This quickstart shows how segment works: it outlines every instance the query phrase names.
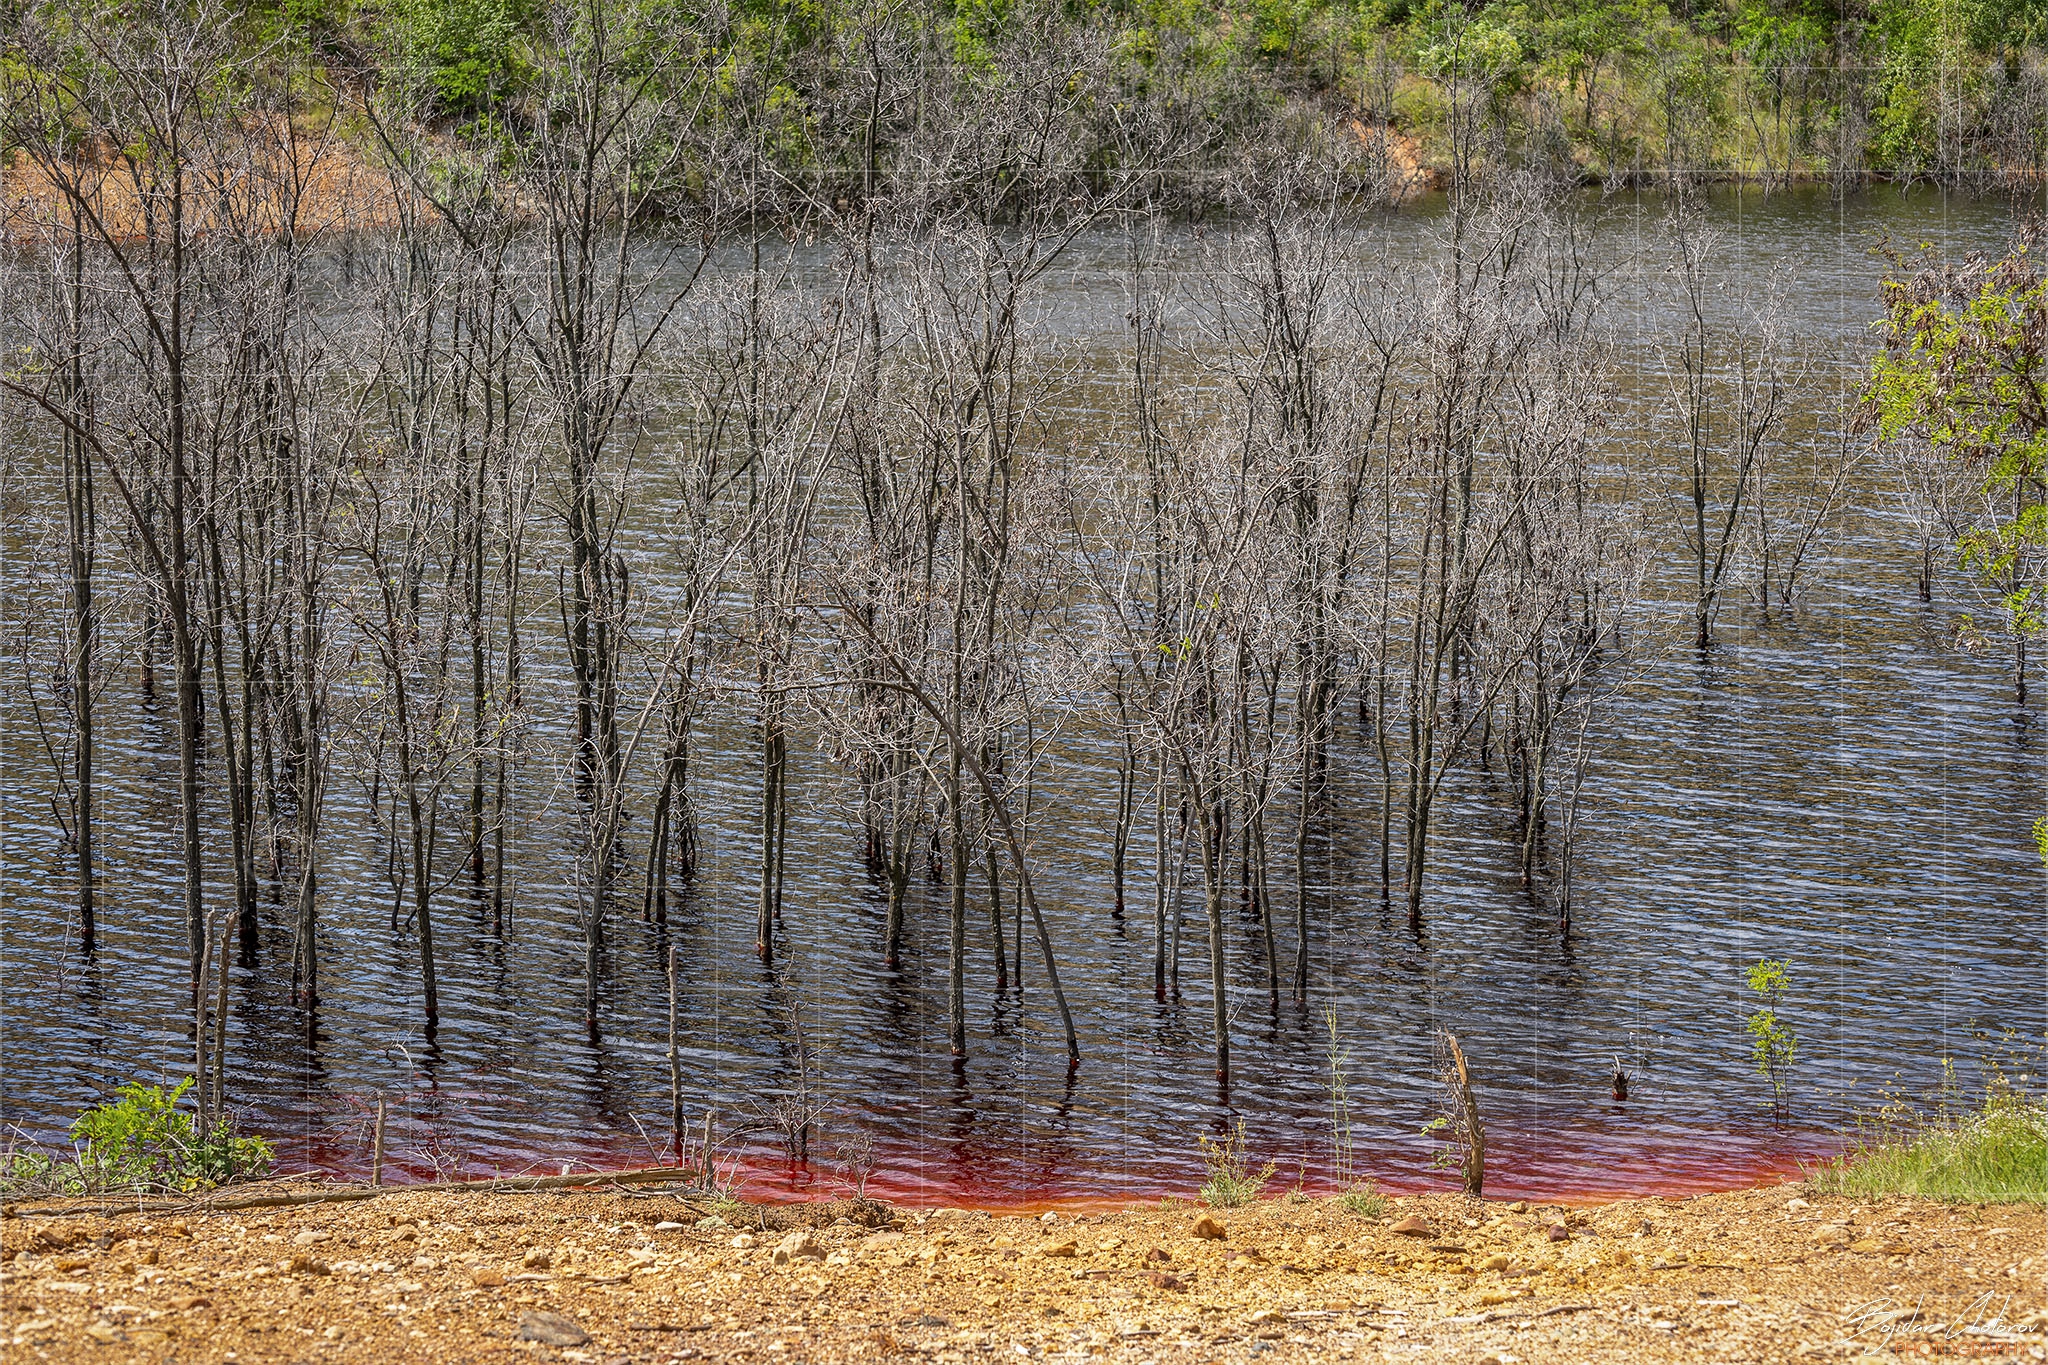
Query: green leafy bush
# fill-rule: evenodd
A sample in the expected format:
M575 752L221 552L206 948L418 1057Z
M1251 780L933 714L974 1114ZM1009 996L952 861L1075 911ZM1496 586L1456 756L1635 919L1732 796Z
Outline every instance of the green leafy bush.
M33 1149L10 1151L0 1172L0 1184L18 1192L84 1194L138 1190L184 1192L260 1177L271 1169L275 1152L262 1138L240 1134L232 1118L223 1115L204 1129L178 1105L193 1083L189 1077L169 1092L158 1086L129 1083L119 1088L116 1099L87 1111L71 1124L72 1151L67 1155Z
M472 109L501 91L511 79L523 8L512 0L396 0L388 12L395 31L396 57L410 75L423 78L439 104L450 110Z
M1766 1077L1771 1087L1774 1111L1783 1116L1789 1106L1790 1071L1797 1058L1797 1040L1792 1030L1780 1020L1778 1013L1790 984L1785 962L1781 960L1760 960L1747 970L1749 988L1763 997L1763 1006L1749 1016L1746 1027L1752 1038L1752 1052L1758 1073Z

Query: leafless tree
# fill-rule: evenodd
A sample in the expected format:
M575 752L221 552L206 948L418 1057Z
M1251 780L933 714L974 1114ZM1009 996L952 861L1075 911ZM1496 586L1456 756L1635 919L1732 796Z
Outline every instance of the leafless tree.
M1681 531L1695 569L1694 648L1710 649L1716 611L1727 581L1739 562L1745 498L1755 498L1758 469L1785 419L1785 379L1773 321L1768 313L1739 321L1734 327L1717 326L1709 314L1709 265L1716 241L1695 206L1678 200L1668 221L1686 323L1671 387L1688 457L1687 480L1681 507Z

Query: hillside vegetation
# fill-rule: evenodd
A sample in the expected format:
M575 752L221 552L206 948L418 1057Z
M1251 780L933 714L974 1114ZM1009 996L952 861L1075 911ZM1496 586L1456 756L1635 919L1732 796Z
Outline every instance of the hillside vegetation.
M107 64L122 29L233 28L247 105L322 124L337 117L359 147L426 136L475 168L549 119L565 64L597 67L637 88L654 120L642 142L648 210L713 199L754 213L832 209L965 176L1002 183L1005 161L1034 170L1009 192L1061 192L1061 180L1118 181L1155 204L1197 211L1230 200L1230 185L1271 158L1341 152L1359 183L1418 189L1491 164L1538 164L1585 180L1891 178L2020 184L2040 175L2048 117L2048 7L2040 0L1886 0L1840 5L1811 0L1733 0L1673 7L1647 0L1538 0L1465 6L1433 0L1259 0L1235 4L1013 0L740 0L728 6L653 0L298 0L239 8L155 3L27 6L13 22L6 67L15 82L73 78Z

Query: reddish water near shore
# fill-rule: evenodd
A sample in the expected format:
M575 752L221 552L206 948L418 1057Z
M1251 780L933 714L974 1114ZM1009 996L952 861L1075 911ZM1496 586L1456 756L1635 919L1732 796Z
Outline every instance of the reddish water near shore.
M1632 1177L1627 1167L1586 1167L1584 1184L1533 1183L1512 1174L1523 1154L1511 1145L1489 1148L1489 1161L1501 1162L1509 1173L1487 1185L1487 1197L1580 1206L1641 1197L1679 1198L1796 1180L1840 1145L1828 1135L1810 1135L1776 1151L1745 1150L1730 1156L1716 1155L1709 1140L1687 1144L1683 1153L1650 1154L1659 1173L1648 1181ZM977 1162L940 1170L914 1153L877 1150L878 1170L865 1187L869 1196L907 1207L957 1207L1008 1213L1121 1208L1168 1198L1193 1199L1203 1174L1193 1166L1182 1181L1098 1182L1090 1170L1067 1168L1056 1182L1037 1188L1018 1188L982 1178ZM853 1192L826 1162L798 1163L773 1153L740 1153L719 1164L724 1178L738 1181L742 1196L751 1202L781 1203L840 1198ZM371 1173L358 1150L317 1143L280 1143L280 1169L339 1180L366 1181ZM591 1148L567 1156L562 1164L529 1169L455 1172L461 1178L637 1170L652 1165L644 1148ZM1410 1163L1369 1177L1380 1192L1393 1195L1439 1192L1457 1185L1455 1176L1435 1169L1417 1170ZM1268 1197L1298 1191L1313 1196L1335 1195L1349 1187L1322 1167L1276 1171L1263 1193ZM412 1184L448 1177L428 1167L399 1160L386 1163L385 1183Z
M1582 1205L1632 1197L1680 1197L1793 1180L1842 1149L1840 1134L1759 1120L1719 1133L1687 1132L1657 1120L1655 1104L1601 1098L1570 1116L1511 1110L1496 1117L1487 1133L1487 1196ZM1206 1176L1191 1126L1181 1147L1052 1146L1023 1163L1015 1144L971 1139L942 1146L888 1138L875 1142L867 1194L912 1207L953 1206L1015 1211L1124 1206L1167 1198L1193 1199ZM513 1145L491 1160L420 1159L435 1152L434 1127L464 1129L458 1110L476 1099L416 1092L388 1105L385 1178L390 1183L613 1171L674 1164L668 1134L600 1132L551 1141L546 1159L533 1161ZM1242 1146L1253 1170L1272 1167L1263 1193L1333 1194L1364 1180L1389 1194L1419 1193L1458 1188L1459 1176L1440 1162L1444 1149L1421 1135L1354 1130L1350 1181L1342 1180L1331 1165L1327 1115L1299 1114L1286 1127L1314 1135L1293 1151L1264 1140L1248 1124ZM823 1130L808 1161L791 1160L773 1140L720 1142L718 1176L752 1201L778 1202L838 1198L853 1192ZM372 1118L364 1111L351 1123L323 1126L278 1141L280 1168L344 1180L368 1180Z

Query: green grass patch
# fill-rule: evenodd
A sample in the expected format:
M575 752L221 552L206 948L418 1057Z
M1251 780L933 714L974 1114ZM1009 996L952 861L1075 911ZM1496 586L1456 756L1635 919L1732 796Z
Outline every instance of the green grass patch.
M1947 1202L2048 1202L2048 1106L2041 1099L1994 1085L1978 1109L1958 1112L1944 1108L1928 1115L1892 1106L1867 1127L1851 1149L1811 1174L1808 1182L1819 1191L1866 1197L1905 1195Z

